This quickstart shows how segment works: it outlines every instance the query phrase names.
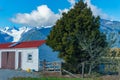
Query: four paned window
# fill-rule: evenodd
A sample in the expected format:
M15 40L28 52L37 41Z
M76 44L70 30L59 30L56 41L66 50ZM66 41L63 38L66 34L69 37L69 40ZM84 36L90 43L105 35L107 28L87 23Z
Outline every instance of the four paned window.
M31 61L32 61L32 56L33 58L32 54L28 54L28 59L26 60Z

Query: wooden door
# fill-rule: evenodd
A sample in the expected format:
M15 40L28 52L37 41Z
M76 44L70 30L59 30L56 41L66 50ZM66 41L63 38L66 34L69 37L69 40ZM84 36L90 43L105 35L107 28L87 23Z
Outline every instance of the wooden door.
M2 68L5 69L15 69L15 52L2 52Z
M19 52L18 64L18 68L21 68L21 52Z
M7 64L8 62L7 67L9 69L15 69L15 52L9 52L8 55L8 59Z
M1 68L6 69L7 67L7 52L2 52L2 57L1 61L2 59L1 64Z

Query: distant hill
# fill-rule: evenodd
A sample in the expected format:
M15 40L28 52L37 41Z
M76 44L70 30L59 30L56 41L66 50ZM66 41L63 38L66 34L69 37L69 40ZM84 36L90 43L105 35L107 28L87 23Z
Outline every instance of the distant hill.
M113 47L119 47L120 49L120 22L116 21L104 20L103 18L101 21L100 31L104 33L104 35L105 33L107 37L107 41L109 41L113 39L116 41L115 42L112 46ZM117 40L115 40L115 39L116 39Z
M120 57L120 48L111 48L109 56Z

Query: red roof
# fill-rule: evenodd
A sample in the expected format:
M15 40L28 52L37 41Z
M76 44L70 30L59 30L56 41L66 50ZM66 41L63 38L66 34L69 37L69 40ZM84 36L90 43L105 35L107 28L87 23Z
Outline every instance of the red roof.
M45 43L45 40L39 40L39 41L26 41L26 42L20 42L17 44L14 42L13 43L4 43L4 44L0 44L0 49L9 49L9 48L35 48L38 47ZM14 44L16 44L15 46ZM14 46L13 45L14 45Z

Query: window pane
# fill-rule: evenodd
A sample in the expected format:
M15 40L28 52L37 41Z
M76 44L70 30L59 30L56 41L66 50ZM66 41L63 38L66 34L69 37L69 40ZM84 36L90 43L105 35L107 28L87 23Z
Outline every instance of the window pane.
M28 60L32 60L32 55L30 54L28 54Z

